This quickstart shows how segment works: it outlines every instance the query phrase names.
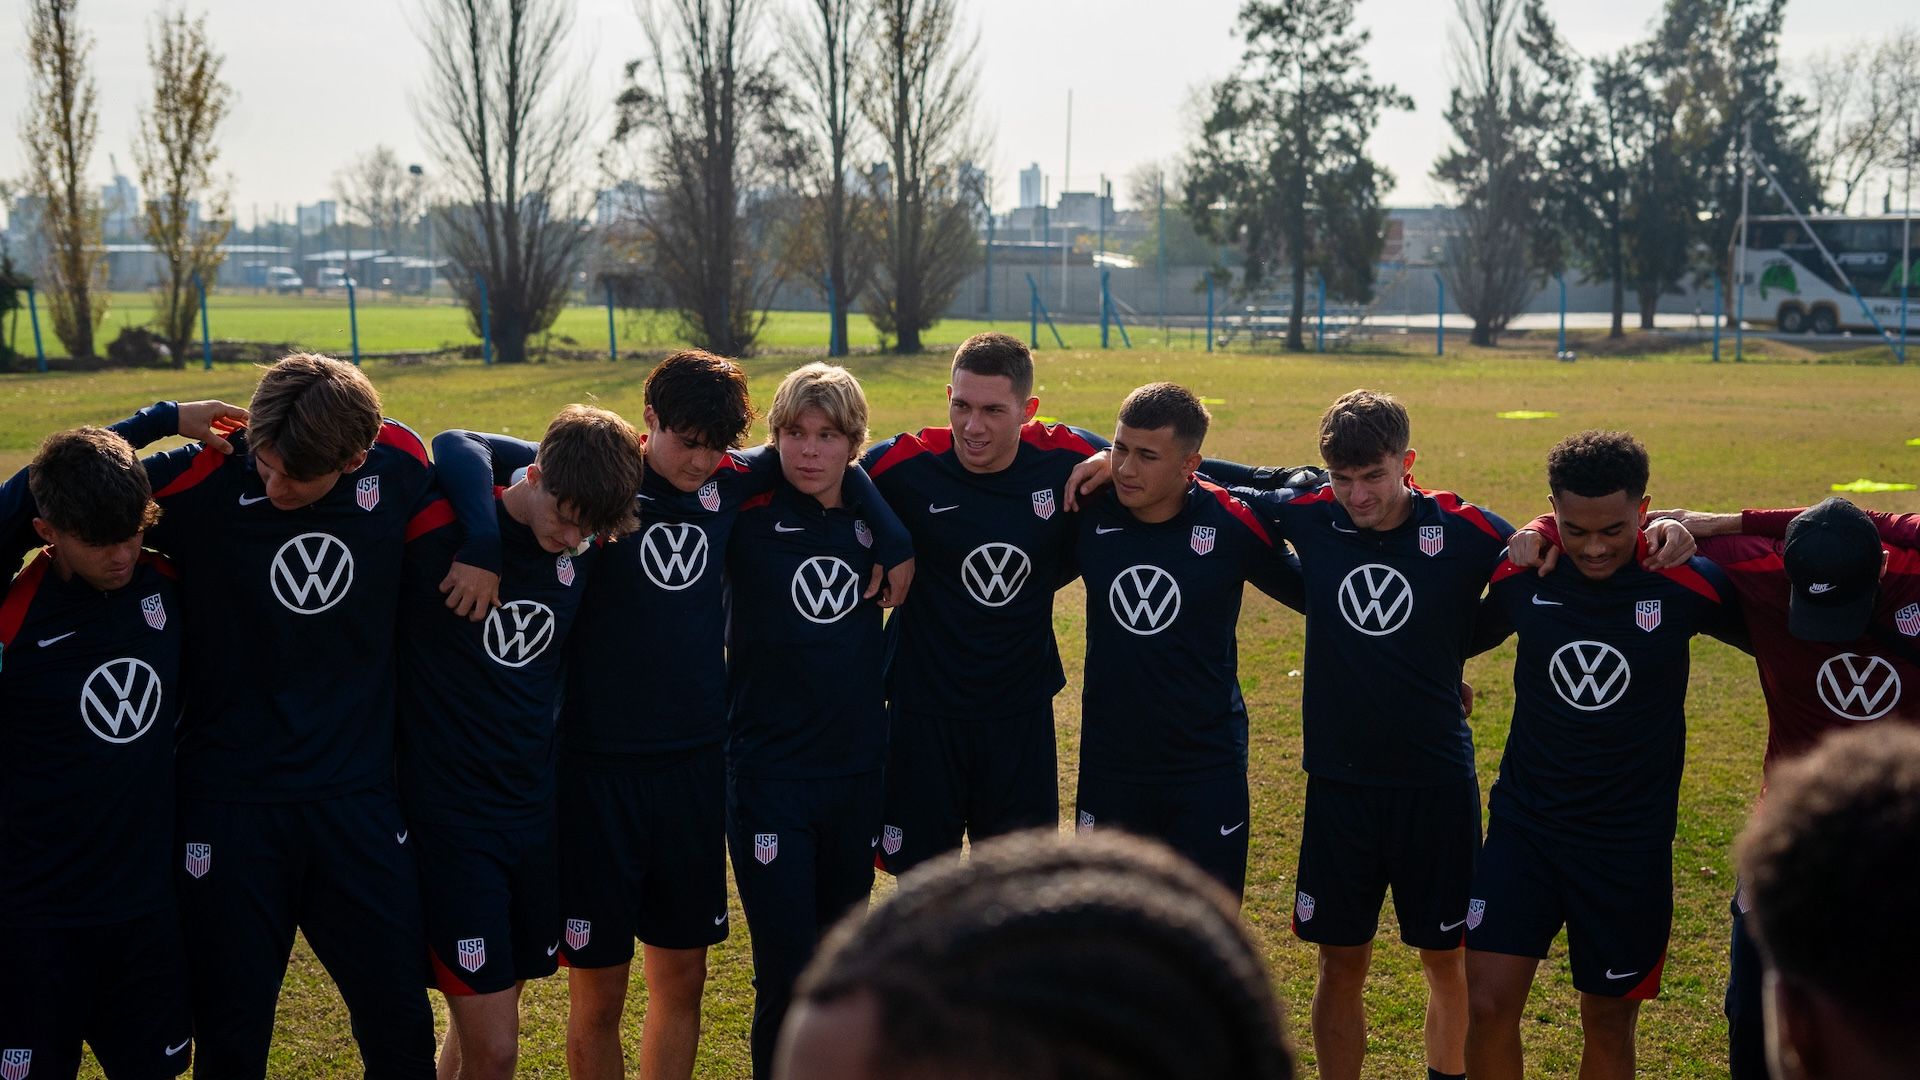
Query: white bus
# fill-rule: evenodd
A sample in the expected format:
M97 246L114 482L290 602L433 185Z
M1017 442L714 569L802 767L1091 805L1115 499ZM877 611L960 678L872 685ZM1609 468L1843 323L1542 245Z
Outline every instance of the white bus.
M1745 268L1745 318L1752 323L1773 325L1782 333L1834 333L1841 330L1874 333L1874 327L1842 280L1835 274L1798 220L1788 215L1750 217ZM1887 333L1899 334L1904 219L1899 215L1815 215L1807 220ZM1909 335L1920 325L1920 219L1915 218L1907 274Z

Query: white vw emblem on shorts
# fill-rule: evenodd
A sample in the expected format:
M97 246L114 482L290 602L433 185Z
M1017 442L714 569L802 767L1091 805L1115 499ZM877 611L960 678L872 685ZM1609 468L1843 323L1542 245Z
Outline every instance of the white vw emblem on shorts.
M1890 662L1880 656L1849 653L1836 654L1825 662L1816 675L1816 688L1821 701L1837 716L1856 722L1874 721L1892 710L1901 698L1902 685L1899 673Z
M1407 622L1413 607L1413 592L1407 579L1397 570L1386 565L1370 563L1361 565L1348 573L1338 588L1338 605L1343 617L1352 628L1369 636L1384 636L1392 633Z
M485 938L475 938L456 941L457 961L459 966L470 973L474 972L484 965L486 960Z
M1311 920L1315 910L1315 900L1311 895L1297 891L1296 895L1295 912L1296 918L1301 922L1307 922Z
M145 661L135 658L121 658L103 663L90 674L83 685L80 701L80 715L90 732L109 743L122 744L135 740L151 728L161 712L163 694L160 677Z
M1609 708L1622 698L1630 682L1630 667L1624 655L1611 645L1599 641L1583 640L1568 643L1556 650L1549 662L1549 680L1563 701L1577 709L1590 712Z
M270 565L269 575L272 592L285 607L297 614L318 614L337 604L350 590L354 575L354 558L344 542L328 533L310 532L291 538L279 548Z
M704 530L689 523L657 522L647 527L641 538L639 558L646 576L658 587L671 591L685 590L700 578L706 569L708 554L708 540Z
M754 836L754 859L762 865L770 864L777 857L778 847L778 835L773 833L761 833Z
M523 667L541 655L555 638L556 621L553 611L547 606L536 601L520 599L512 601L489 612L483 628L483 643L488 656L497 663L510 668Z
M961 576L970 595L978 602L989 607L1003 607L1016 597L1031 571L1031 560L1021 549L1005 542L989 542L976 548L968 554L963 562Z
M1180 612L1181 600L1179 587L1173 576L1163 569L1153 565L1137 564L1122 571L1112 582L1108 596L1111 613L1122 627L1137 635L1150 636L1159 633L1171 625Z
M856 607L860 599L860 578L847 563L834 556L815 555L805 560L795 571L790 590L796 611L809 621L818 624L830 624L839 620Z

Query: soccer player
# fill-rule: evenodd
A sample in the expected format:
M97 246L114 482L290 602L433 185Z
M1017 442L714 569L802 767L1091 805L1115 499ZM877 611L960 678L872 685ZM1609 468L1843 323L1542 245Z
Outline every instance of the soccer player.
M1074 467L1106 442L1089 431L1034 422L1033 361L1027 346L1006 334L986 333L967 339L954 354L947 394L950 425L897 435L874 446L862 459L871 477L913 536L919 599L888 620L890 717L885 819L880 848L883 867L896 875L938 854L959 848L964 834L977 838L1058 822L1058 775L1051 697L1065 685L1051 620L1054 591L1073 577L1072 550L1077 525L1064 513L1063 492Z
M727 823L732 863L751 937L755 994L751 1039L753 1075L771 1076L774 1046L796 980L825 932L848 911L864 907L873 883L874 853L881 827L882 773L887 743L881 610L860 592L875 563L872 530L844 500L843 479L867 437L868 405L857 379L844 368L814 362L789 373L776 392L767 419L785 483L744 503L728 549L729 603L728 675L729 711Z
M425 446L409 429L381 417L378 393L357 367L313 353L288 355L265 372L253 396L247 428L230 436L234 454L197 443L144 460L164 516L146 538L179 566L183 606L189 611L182 669L185 710L179 742L175 877L191 964L197 1076L223 1078L264 1076L278 993L297 927L341 990L369 1077L426 1077L433 1071L433 1025L418 967L398 959L422 955L417 872L394 785L394 638L405 532L426 501L431 478ZM115 427L137 446L175 432L174 406L164 402Z
M181 989L188 976L169 868L173 809L173 736L182 701L179 678L184 627L174 571L164 559L142 550L143 535L161 517L145 471L125 439L102 428L83 427L47 437L27 469L0 491L0 506L31 507L30 528L46 545L0 595L0 868L0 1074L15 1078L76 1076L84 1041L109 1078L179 1076L190 1064L192 1019ZM20 563L9 540L6 566Z
M642 1032L640 1074L649 1080L690 1077L698 1041L707 949L727 935L724 748L727 726L724 557L741 503L771 488L780 472L775 454L734 452L753 420L745 375L733 360L689 349L663 359L644 383L646 465L638 493L639 533L601 551L593 589L583 598L569 642L557 768L561 906L565 924L560 953L569 967L568 1063L574 1080L621 1077L625 1070L619 1034L636 938L642 943L649 1004ZM493 486L536 459L536 445L507 437L448 431L434 440L443 489L467 533L449 582L449 603L482 618L494 584L461 580L501 566ZM860 473L847 477L849 500L863 505L883 565L897 569L910 560L905 535ZM906 577L898 574L887 582L884 601L904 597Z
M1738 638L1733 589L1718 569L1702 558L1663 572L1646 570L1642 537L1649 466L1645 448L1625 432L1587 431L1568 437L1549 452L1548 478L1556 524L1571 556L1544 578L1504 560L1481 607L1474 645L1479 652L1518 632L1512 728L1489 800L1491 819L1466 914L1470 1011L1466 1071L1477 1080L1522 1077L1521 1017L1537 968L1563 923L1568 929L1574 985L1581 995L1582 1076L1594 1080L1633 1076L1638 1007L1658 992L1672 917L1672 844L1685 746L1684 713L1691 637L1702 632Z
M1080 831L1114 826L1163 840L1211 874L1238 899L1244 891L1249 832L1248 720L1237 677L1237 625L1244 583L1249 581L1297 609L1302 603L1300 577L1248 505L1218 486L1195 478L1210 417L1197 395L1173 383L1153 383L1134 390L1121 405L1111 451L1112 489L1082 501L1077 555L1087 592L1087 636L1076 822Z
M448 610L439 588L464 538L448 503L435 501L409 529L401 612L399 781L412 843L420 866L432 982L447 998L451 1025L438 1072L445 1080L511 1077L517 1056L519 997L525 980L553 974L561 936L554 801L555 719L564 649L603 543L635 528L634 499L643 470L639 436L625 420L606 410L571 404L551 420L532 466L495 496L504 604L477 624Z
M1776 770L1766 802L1750 822L1739 843L1739 867L1753 902L1749 918L1765 959L1766 1037L1772 1075L1780 1080L1891 1080L1913 1076L1920 1046L1912 1016L1919 1001L1912 975L1920 960L1920 938L1911 921L1912 898L1920 884L1920 863L1912 857L1920 845L1920 732L1897 728L1836 732L1811 753ZM1870 947L1861 947L1862 927L1876 928Z

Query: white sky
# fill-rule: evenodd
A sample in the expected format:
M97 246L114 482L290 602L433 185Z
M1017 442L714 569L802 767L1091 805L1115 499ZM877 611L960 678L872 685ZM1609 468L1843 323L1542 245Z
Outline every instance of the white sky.
M1124 205L1126 173L1144 162L1177 156L1189 137L1194 92L1230 71L1240 51L1232 30L1240 0L963 0L981 36L980 123L991 136L996 207L1015 205L1018 169L1038 160L1057 194L1063 184L1067 91L1074 97L1071 187L1087 191L1104 172ZM206 15L237 98L222 140L224 169L231 175L242 225L328 196L334 173L379 142L430 168L408 100L422 82L423 51L409 27L413 0L194 0L188 10ZM1447 90L1445 59L1454 6L1444 0L1360 0L1357 16L1373 32L1367 54L1377 78L1394 83L1415 100L1414 112L1388 114L1374 133L1372 151L1396 176L1392 205L1426 204L1438 197L1427 171L1450 139L1442 116ZM101 185L110 179L109 152L129 176L135 114L150 86L145 51L155 0L81 0L80 15L95 37L101 125L92 172ZM1914 0L1791 0L1783 38L1788 63L1821 49L1846 47L1901 19L1920 20ZM605 137L622 64L641 53L641 33L631 0L576 0L578 62L587 67L600 115L595 132ZM1610 52L1644 35L1662 6L1661 0L1553 0L1562 32L1584 53ZM17 132L25 101L24 0L0 0L0 175L18 177L25 165ZM766 0L774 10L794 0Z

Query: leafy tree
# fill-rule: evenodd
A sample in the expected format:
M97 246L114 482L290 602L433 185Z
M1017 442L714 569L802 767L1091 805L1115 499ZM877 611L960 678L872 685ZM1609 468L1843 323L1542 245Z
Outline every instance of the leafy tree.
M44 250L39 269L55 333L73 357L94 356L94 332L108 309L107 270L102 243L102 211L97 193L87 182L86 171L98 133L97 89L89 67L93 41L76 23L77 0L30 0L27 23L28 106L21 130L28 167L26 192L40 200L39 224Z
M334 178L334 192L341 205L368 226L372 234L372 245L397 250L402 244L407 227L419 216L423 205L424 181L422 176L409 171L389 146L377 145Z
M1384 243L1385 212L1379 199L1392 177L1367 155L1365 147L1383 108L1411 109L1408 97L1371 78L1360 55L1370 35L1356 26L1353 0L1246 0L1235 26L1246 43L1238 72L1212 88L1200 136L1187 157L1184 209L1202 235L1216 242L1242 244L1246 257L1241 286L1251 292L1283 272L1289 276L1293 303L1286 339L1288 349L1304 349L1303 321L1308 271L1319 271L1333 294L1357 300L1370 299L1374 266Z

